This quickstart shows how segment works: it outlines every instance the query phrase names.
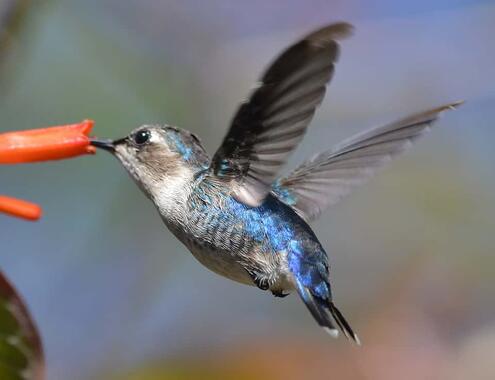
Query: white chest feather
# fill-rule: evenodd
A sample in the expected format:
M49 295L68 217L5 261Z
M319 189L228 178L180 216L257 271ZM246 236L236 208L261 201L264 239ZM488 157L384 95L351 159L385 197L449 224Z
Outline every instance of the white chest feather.
M154 201L161 215L165 220L166 222L177 221L183 222L185 217L187 216L187 204L186 204L192 190L192 184L193 172L188 169L184 169L172 177L167 178L157 185L158 188L153 191L154 195L153 194Z

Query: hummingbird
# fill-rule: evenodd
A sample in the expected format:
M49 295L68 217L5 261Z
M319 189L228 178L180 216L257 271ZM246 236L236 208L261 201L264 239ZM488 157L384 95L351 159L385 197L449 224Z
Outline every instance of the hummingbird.
M344 21L325 26L309 34L282 52L268 67L248 99L241 103L218 150L210 157L195 134L171 125L142 125L123 138L115 140L92 139L92 146L108 151L117 158L144 193L154 204L167 228L183 243L199 262L214 272L229 279L270 292L277 297L284 297L295 290L318 324L336 338L340 332L359 345L360 340L334 302L327 253L309 225L327 208L336 203L352 189L368 180L380 168L404 150L429 129L443 111L457 107L461 102L444 105L356 135L325 152L316 155L282 178L279 172L301 140L325 94L327 84L332 78L340 49L339 41L352 33L353 27Z

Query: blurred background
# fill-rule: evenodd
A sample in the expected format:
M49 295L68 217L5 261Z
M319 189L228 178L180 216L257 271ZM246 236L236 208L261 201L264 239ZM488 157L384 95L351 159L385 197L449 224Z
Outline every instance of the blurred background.
M104 154L56 163L0 167L0 193L40 202L45 217L37 224L0 216L0 266L24 295L44 339L49 379L320 379L494 379L495 323L495 148L495 2L477 0L396 1L392 0L238 1L81 0L5 1L0 1L0 131L35 128L94 119L99 137L120 138L142 123L167 123L189 129L201 136L210 153L215 151L240 100L246 97L263 68L280 50L317 26L343 19L357 26L354 38L342 42L342 56L324 102L302 144L292 158L289 167L357 132L427 108L460 99L468 100L458 111L447 113L433 132L369 183L325 213L313 227L330 256L336 301L361 337L364 347L356 348L344 339L332 340L319 329L296 296L279 300L254 288L233 283L208 271L168 232L149 203L114 159Z

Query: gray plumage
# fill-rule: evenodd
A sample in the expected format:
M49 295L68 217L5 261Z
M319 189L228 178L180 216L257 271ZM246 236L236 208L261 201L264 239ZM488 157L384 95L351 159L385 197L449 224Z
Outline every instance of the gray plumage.
M454 108L463 102L457 102L443 106L405 118L382 127L374 128L356 135L340 143L330 150L316 155L301 165L290 174L276 182L272 191L283 201L289 204L307 221L315 220L328 207L336 203L355 187L364 183L393 158L404 151L421 136L427 132L443 111ZM290 192L292 198L288 199L279 189L284 189Z

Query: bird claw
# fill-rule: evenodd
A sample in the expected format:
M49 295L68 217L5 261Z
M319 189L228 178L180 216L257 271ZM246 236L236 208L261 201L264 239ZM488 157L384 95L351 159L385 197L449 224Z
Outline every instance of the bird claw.
M269 284L267 280L259 278L256 274L253 273L248 271L248 273L255 285L260 289L265 291L269 289Z
M272 294L276 297L281 298L283 298L289 295L289 293L285 293L284 291L278 290L277 291L273 290L272 290Z
M254 279L256 280L253 280L258 288L265 291L269 289L269 286L268 281L259 279Z

